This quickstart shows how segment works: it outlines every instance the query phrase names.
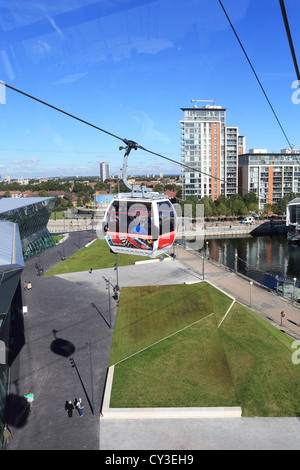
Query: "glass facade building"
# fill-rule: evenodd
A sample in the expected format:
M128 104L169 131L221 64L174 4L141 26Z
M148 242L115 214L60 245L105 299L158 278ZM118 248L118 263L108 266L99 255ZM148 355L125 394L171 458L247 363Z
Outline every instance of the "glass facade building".
M18 224L21 240L24 259L28 259L36 255L50 247L56 245L47 229L47 224L55 202L55 198L47 197L49 198L4 198L0 199L0 221L3 220L14 222Z
M20 235L18 225L14 223L0 221L0 318L0 451L3 447L3 431L6 420L6 407L9 372L9 368L11 359L9 351L12 323L12 317L16 315L14 299L19 284L20 278L24 264Z
M23 318L20 281L21 275L24 265L24 260L28 259L55 245L55 243L47 229L47 224L55 202L55 198L50 197L46 198L0 198L0 205L0 450L3 449L3 431L6 420L6 414L9 373L9 367L13 360L13 354L16 354L16 342L20 346L20 336L23 330L21 326L17 328L16 321ZM14 335L18 336L18 340L14 342L14 350L10 351L11 338L15 339Z

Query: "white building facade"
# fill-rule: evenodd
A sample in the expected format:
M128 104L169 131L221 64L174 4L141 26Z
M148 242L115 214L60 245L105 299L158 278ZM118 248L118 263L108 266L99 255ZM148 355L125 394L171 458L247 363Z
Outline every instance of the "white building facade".
M183 197L184 201L188 197L194 195L200 199L206 196L211 197L214 201L222 194L228 197L238 192L238 155L245 152L245 136L239 136L238 127L226 127L226 110L220 106L212 105L206 105L198 109L195 102L194 108L181 108L184 113L184 118L180 121L181 125L181 147L182 163L186 165L183 169Z
M103 182L107 179L109 179L109 164L106 162L101 162L100 165L100 181Z
M248 192L254 192L259 199L259 208L262 209L266 203L274 204L280 202L283 197L291 193L300 194L300 156L299 152L273 153L267 153L267 149L262 152L254 149L247 154L239 156L239 190L242 195Z

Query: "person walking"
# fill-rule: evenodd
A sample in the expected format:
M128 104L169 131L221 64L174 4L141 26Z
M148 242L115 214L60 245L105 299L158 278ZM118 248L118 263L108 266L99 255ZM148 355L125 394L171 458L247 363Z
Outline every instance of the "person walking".
M11 432L8 428L6 424L4 427L3 433L4 445L5 447L9 442L9 437L11 436Z
M79 398L76 404L76 409L77 407L80 416L83 416L83 411L84 405L81 398Z
M32 408L32 407L34 399L34 395L30 390L27 395L24 395L24 396L27 400L28 405L29 403L30 410L31 412Z
M71 401L72 400L69 400L65 407L67 412L68 412L68 417L71 418L72 418L72 414L73 414L74 407Z

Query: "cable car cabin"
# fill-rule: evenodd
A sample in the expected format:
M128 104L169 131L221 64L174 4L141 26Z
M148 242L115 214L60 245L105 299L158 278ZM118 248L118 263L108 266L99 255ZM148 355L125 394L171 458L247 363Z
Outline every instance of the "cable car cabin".
M163 194L149 192L143 195L132 197L130 193L119 193L111 203L106 212L103 223L103 229L106 240L113 253L119 253L130 254L154 258L168 251L174 242L176 235L176 213L169 199Z

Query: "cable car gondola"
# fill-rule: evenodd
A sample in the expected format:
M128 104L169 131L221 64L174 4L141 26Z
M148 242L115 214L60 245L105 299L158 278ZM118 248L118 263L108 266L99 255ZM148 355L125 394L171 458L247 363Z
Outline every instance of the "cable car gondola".
M105 214L103 222L103 229L106 240L112 252L129 254L153 258L158 257L169 250L175 240L176 234L176 213L172 204L166 195L151 191L143 186L142 187L132 186L127 180L126 172L128 156L132 148L136 150L138 146L135 142L124 140L126 143L122 176L124 183L132 192L126 193L120 193L114 197ZM125 148L120 146L120 150Z

